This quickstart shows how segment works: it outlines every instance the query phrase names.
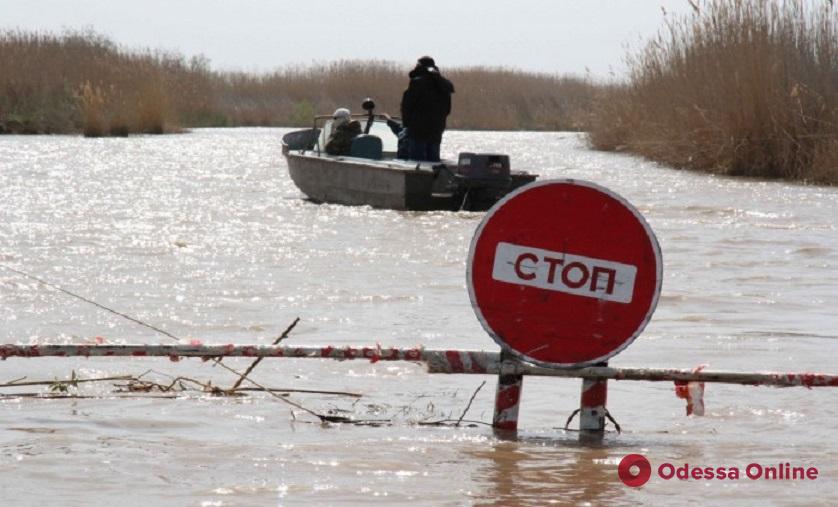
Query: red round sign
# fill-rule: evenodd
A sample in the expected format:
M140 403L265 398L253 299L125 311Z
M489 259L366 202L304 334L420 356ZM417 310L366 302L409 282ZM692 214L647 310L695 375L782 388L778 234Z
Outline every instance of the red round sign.
M659 297L662 279L662 260L656 237L639 212L622 197L592 182L566 179L536 182L521 188L502 199L485 215L472 240L469 254L467 279L471 302L483 327L502 347L524 360L551 367L579 367L601 362L621 351L639 335L651 317Z

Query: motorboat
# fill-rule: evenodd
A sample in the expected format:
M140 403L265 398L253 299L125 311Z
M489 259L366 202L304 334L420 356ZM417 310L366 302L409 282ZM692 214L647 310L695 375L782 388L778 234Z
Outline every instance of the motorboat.
M332 115L315 116L313 127L286 133L282 139L282 152L286 159L290 176L295 184L311 202L349 205L367 205L372 207L399 210L416 210L485 211L509 192L536 179L537 175L522 171L511 171L509 158L506 154L464 152L458 154L457 160L443 160L438 162L416 161L397 158L399 139L388 124L389 116L375 113L372 101L368 99L364 104L365 114L351 115L352 119L365 123L362 134L354 138L349 155L328 155L325 147L333 126Z

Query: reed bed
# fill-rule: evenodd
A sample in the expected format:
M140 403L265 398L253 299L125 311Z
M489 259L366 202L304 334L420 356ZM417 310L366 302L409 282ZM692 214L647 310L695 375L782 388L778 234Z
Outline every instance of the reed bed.
M203 69L193 67L179 56L150 51L126 52L105 38L93 33L69 33L61 36L20 32L0 32L0 131L27 133L61 133L82 131L87 136L124 135L130 133L159 133L177 130L179 117L185 112L200 107L205 86L200 79Z
M213 71L204 57L189 58L150 50L126 50L94 32L76 32L59 35L13 31L0 33L0 132L29 133L83 133L88 136L120 135L170 132L185 127L249 126L309 126L314 115L343 107L358 108L364 97L373 97L381 110L397 115L402 92L407 85L409 67L385 61L343 61L300 67L287 67L263 75ZM457 86L450 125L454 128L491 129L581 129L592 100L594 86L586 80L489 68L442 69Z
M673 166L722 174L798 180L838 184L838 17L830 2L797 2L774 0L713 0L695 5L694 14L669 21L664 31L638 54L629 58L631 72L628 82L598 88L595 109L590 122L589 138L593 147L605 150L626 150Z

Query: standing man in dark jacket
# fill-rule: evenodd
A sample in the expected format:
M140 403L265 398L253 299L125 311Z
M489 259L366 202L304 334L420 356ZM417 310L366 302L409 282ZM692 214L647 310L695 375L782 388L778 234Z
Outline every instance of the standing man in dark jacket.
M407 130L408 150L408 158L413 160L430 161L439 161L442 136L446 126L446 119L451 110L451 95L454 91L453 84L441 75L433 59L427 55L418 60L416 67L409 73L410 83L403 95L401 105L401 114L404 126Z

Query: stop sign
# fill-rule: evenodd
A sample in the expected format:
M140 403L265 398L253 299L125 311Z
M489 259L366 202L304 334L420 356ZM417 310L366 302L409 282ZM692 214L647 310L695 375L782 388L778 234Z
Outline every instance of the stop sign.
M594 183L577 180L565 179L536 182L521 188L502 199L485 215L472 240L468 260L467 280L471 301L480 322L497 343L520 358L547 367L576 367L599 363L620 352L638 336L650 319L659 297L662 279L662 260L656 237L640 213L622 197Z

